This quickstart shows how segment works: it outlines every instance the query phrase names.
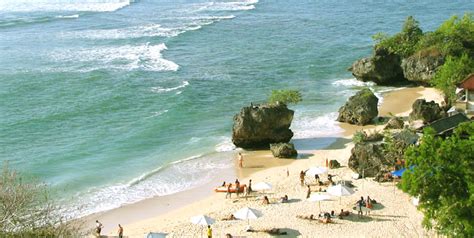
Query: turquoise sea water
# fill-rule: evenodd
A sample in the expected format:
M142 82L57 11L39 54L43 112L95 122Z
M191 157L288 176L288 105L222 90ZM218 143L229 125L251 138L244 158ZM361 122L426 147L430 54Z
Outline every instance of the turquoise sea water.
M424 30L431 30L452 15L474 10L474 1L389 1L245 0L221 1L199 0L143 0L131 2L124 0L89 1L71 0L0 0L0 161L8 160L11 167L45 181L58 191L58 196L69 208L81 207L80 215L107 209L153 196L174 193L205 183L217 170L230 167L234 148L230 140L233 115L244 105L264 100L272 89L291 88L301 90L304 100L296 109L295 121L292 126L296 138L336 138L341 130L334 121L337 109L363 84L354 80L346 70L354 60L370 54L372 42L370 36L380 31L396 33L406 17L413 14ZM331 140L326 140L318 146L324 146Z

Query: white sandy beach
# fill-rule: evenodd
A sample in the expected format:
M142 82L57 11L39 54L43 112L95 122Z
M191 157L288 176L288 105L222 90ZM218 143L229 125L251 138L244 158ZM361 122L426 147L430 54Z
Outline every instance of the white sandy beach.
M250 178L254 184L263 181L273 185L273 189L266 194L270 197L271 204L263 205L259 193L254 193L248 199L238 198L233 194L232 199L225 199L225 193L214 193L190 191L179 198L184 203L166 211L160 215L138 220L129 219L130 222L123 222L124 234L129 237L142 237L150 231L168 233L168 237L200 237L201 231L205 234L205 228L189 223L192 216L203 214L216 219L216 223L212 225L214 237L223 237L227 233L241 237L271 237L264 232L246 232L247 221L236 220L232 221L222 221L223 218L243 207L251 207L262 212L263 216L249 222L254 230L278 228L288 232L288 237L298 236L303 237L416 237L435 236L433 232L425 230L421 225L423 216L410 201L410 197L394 187L394 183L377 183L371 178L353 180L355 194L345 197L334 197L329 201L321 202L322 211L329 211L351 210L358 198L369 196L383 205L382 209L372 211L370 215L360 218L354 212L346 219L334 219L332 224L324 224L314 221L299 219L297 215L319 214L318 202L305 201L307 188L300 185L299 172L314 166L324 166L326 158L338 160L343 167L337 169L333 169L328 172L337 176L333 180L350 180L353 172L346 166L354 143L351 142L352 133L363 128L346 125L340 125L346 130L345 137L341 138L327 149L298 151L298 152L311 155L306 158L294 160L274 159L268 151L256 152L245 152L244 169L237 168L235 173L241 182L246 184ZM415 99L422 98L440 103L443 99L439 92L430 88L415 87L393 91L385 94L379 115L385 116L390 113L402 116L407 116ZM95 219L113 219L115 216L118 224L123 216L127 216L127 207L91 217L85 225L93 227ZM133 209L145 211L151 209L152 203L143 202L135 204ZM108 223L105 235L116 235L114 226ZM290 203L279 203L279 198L286 194L290 198ZM362 127L371 131L375 126ZM307 181L312 185L313 180L307 177ZM317 186L312 186L312 191L316 190ZM230 172L224 178L229 178ZM325 175L323 181L327 180Z

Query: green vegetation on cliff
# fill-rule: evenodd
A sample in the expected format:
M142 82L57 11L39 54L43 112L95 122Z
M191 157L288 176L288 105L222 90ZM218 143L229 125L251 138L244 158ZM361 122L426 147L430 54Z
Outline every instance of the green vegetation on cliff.
M420 145L417 147L410 147L405 153L405 159L409 166L414 165L413 170L405 172L401 182L401 186L403 190L413 196L419 197L419 209L425 214L423 224L427 228L434 228L441 234L451 237L474 237L474 174L472 170L474 167L474 122L468 122L461 125L457 128L452 136L445 138L435 136L435 132L431 128L426 129Z
M268 100L269 103L273 104L278 102L286 104L296 104L302 101L302 96L300 92L296 90L272 90L271 94Z
M474 21L472 13L467 13L462 17L454 16L449 19L440 25L435 31L423 33L418 22L411 15L407 18L400 32L392 36L381 33L378 33L372 37L376 42L375 48L384 48L391 52L399 55L405 59L414 55L419 57L439 55L446 59L445 64L439 67L431 84L444 92L447 98L452 102L454 98L455 84L457 84L469 74L474 72Z

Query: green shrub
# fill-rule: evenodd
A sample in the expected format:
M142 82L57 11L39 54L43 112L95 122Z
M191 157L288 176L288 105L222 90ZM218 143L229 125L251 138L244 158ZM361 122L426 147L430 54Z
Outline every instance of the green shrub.
M271 94L268 100L269 103L274 104L278 102L280 103L289 104L296 104L302 101L302 96L300 92L296 90L272 90Z

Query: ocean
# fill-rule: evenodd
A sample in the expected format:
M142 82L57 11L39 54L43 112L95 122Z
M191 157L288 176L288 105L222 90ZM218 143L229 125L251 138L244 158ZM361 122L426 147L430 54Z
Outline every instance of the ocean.
M81 216L150 198L186 190L207 182L220 170L232 167L236 149L231 142L232 118L242 107L254 102L264 102L273 89L296 89L302 91L303 103L289 106L296 111L292 128L296 138L321 138L320 148L328 145L341 136L342 130L335 121L338 108L361 87L370 86L377 92L390 89L356 81L347 70L354 60L370 55L373 43L371 36L378 32L394 33L399 31L405 18L413 14L425 31L433 30L450 16L474 10L474 1L421 0L417 1L319 0L234 0L228 1L190 0L0 0L0 161L9 161L9 166L27 175L45 182L51 186L57 199L72 216Z

